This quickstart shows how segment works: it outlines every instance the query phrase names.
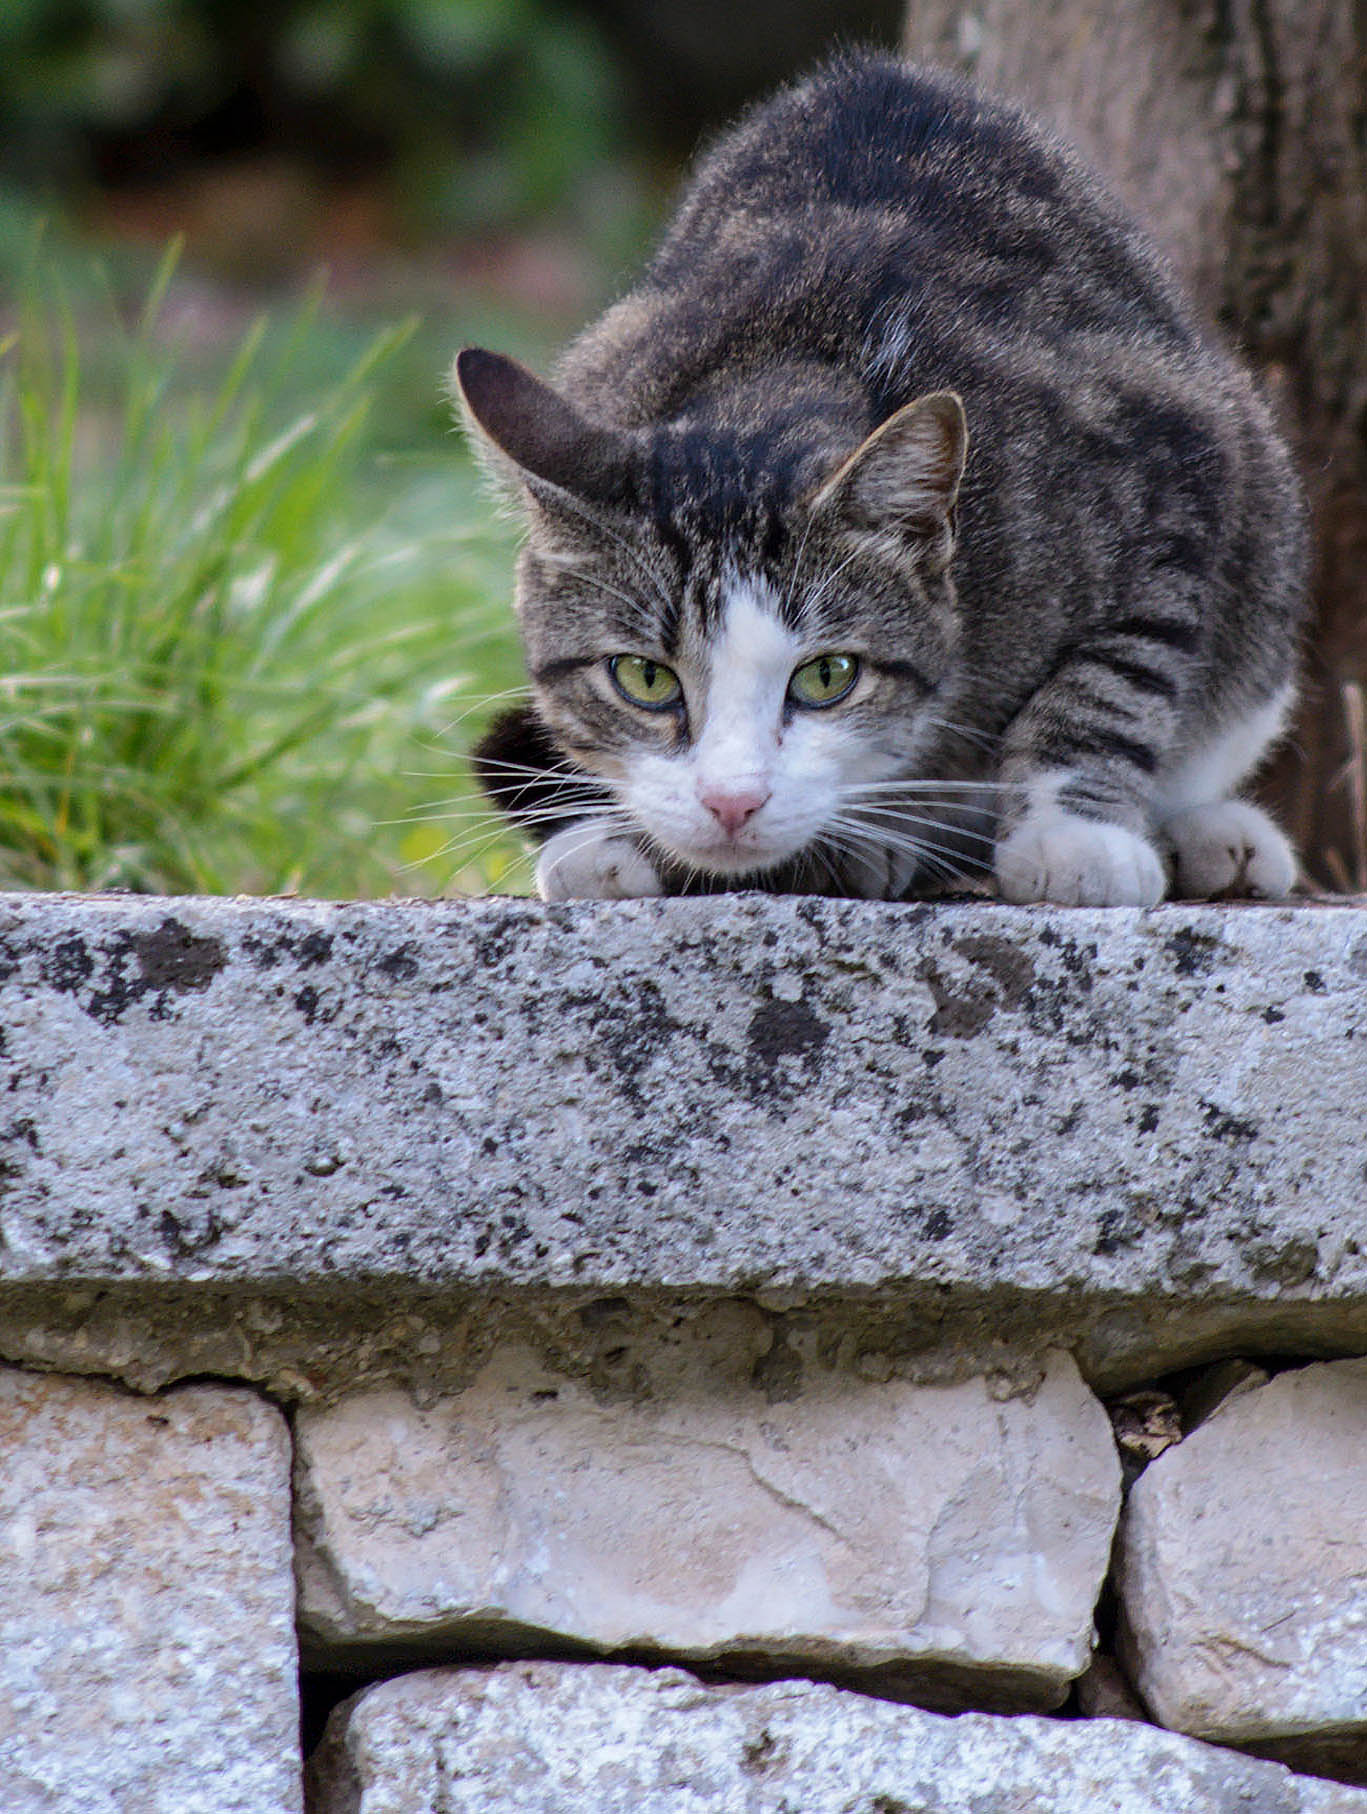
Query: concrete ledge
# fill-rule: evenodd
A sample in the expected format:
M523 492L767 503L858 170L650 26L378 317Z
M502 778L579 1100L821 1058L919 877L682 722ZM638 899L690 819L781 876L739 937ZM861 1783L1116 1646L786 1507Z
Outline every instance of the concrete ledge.
M1000 1345L1070 1345L1090 1380L1110 1386L1233 1349L1332 1354L1367 1351L1367 910L1358 905L1070 911L973 904L902 906L736 896L705 900L547 907L522 901L368 904L9 896L0 910L0 1355L26 1363L115 1373L141 1386L200 1371L254 1378L301 1399L382 1377L470 1377L491 1315L549 1345L589 1341L604 1300L661 1324L698 1299L748 1296L772 1319L776 1354L839 1337L850 1362L875 1377L942 1366L947 1345L982 1359Z

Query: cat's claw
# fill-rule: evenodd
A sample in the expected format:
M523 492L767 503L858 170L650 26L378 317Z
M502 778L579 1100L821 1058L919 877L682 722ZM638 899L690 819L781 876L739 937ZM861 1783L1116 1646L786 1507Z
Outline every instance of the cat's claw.
M1192 808L1165 821L1163 828L1174 849L1177 895L1187 898L1206 899L1221 895L1281 899L1291 893L1298 868L1292 846L1274 822L1260 808L1235 798Z
M1060 813L1046 817L1028 818L996 847L995 866L999 888L1004 900L1019 904L1043 902L1080 906L1152 906L1164 897L1167 878L1159 855L1147 841L1120 825L1090 820L1074 814Z
M615 824L587 819L551 837L541 850L536 867L536 888L545 902L577 899L612 900L659 896L665 891L657 871L631 837L622 835Z

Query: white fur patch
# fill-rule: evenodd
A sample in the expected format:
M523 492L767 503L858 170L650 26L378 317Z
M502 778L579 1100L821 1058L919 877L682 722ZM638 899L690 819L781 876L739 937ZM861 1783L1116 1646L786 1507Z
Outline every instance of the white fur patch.
M851 735L840 710L784 713L788 686L794 669L825 650L808 645L781 620L774 591L761 581L737 574L724 586L720 627L703 652L706 670L695 674L679 663L689 713L691 743L680 753L643 753L631 761L621 790L625 805L651 838L684 862L706 872L728 875L763 872L811 844L838 808L842 786L861 777L868 755ZM719 793L756 794L764 800L733 836L727 834L702 797Z
M1000 891L1006 900L1018 904L1041 902L1094 907L1126 906L1149 907L1162 900L1167 881L1159 855L1146 840L1118 824L1095 821L1057 809L1050 813L1027 817L996 849L995 864Z
M1256 765L1264 753L1282 732L1294 699L1294 688L1290 684L1243 719L1220 730L1160 776L1154 805L1159 820L1226 799Z
M658 874L631 837L622 835L619 821L590 819L571 826L551 837L542 848L536 867L536 884L540 898L547 901L578 899L608 900L659 896L663 891Z
M1295 884L1297 869L1295 854L1283 833L1260 808L1241 800L1229 799L1192 808L1167 820L1164 829L1175 853L1177 894L1182 897L1204 899L1219 895L1273 899L1285 898Z
M694 730L692 765L698 787L738 785L750 779L760 783L772 781L781 737L784 702L790 677L804 652L802 643L777 617L771 595L753 582L737 580L726 590L721 632L712 645L711 669L705 696Z

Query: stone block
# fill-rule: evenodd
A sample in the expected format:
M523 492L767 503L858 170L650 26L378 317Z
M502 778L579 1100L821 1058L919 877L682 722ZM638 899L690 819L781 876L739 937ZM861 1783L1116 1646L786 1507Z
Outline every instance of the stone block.
M985 1379L929 1388L819 1372L762 1385L689 1375L685 1356L672 1392L637 1398L550 1372L525 1351L503 1351L463 1393L420 1410L402 1393L366 1394L297 1416L301 1620L312 1656L343 1661L367 1644L450 1654L452 1648L526 1646L530 1633L597 1648L830 1671L879 1670L882 1688L946 1706L1054 1707L1086 1666L1119 1503L1119 1468L1106 1417L1067 1355L1055 1354L1030 1395L997 1397Z
M278 1411L245 1389L192 1385L143 1401L108 1385L0 1369L0 1805L9 1814L293 1814L301 1804L297 1672L291 1571L288 1431Z
M1150 911L1014 908L993 901L899 905L734 894L708 899L548 905L511 900L349 903L0 897L0 1162L0 1355L22 1364L115 1374L145 1388L187 1373L252 1378L303 1401L379 1381L464 1383L473 1323L564 1320L546 1339L564 1345L581 1304L626 1295L643 1311L734 1293L819 1314L828 1330L906 1372L955 1348L991 1368L995 1344L1072 1347L1088 1379L1105 1390L1228 1353L1367 1353L1367 1244L1361 1240L1361 1104L1367 1100L1367 911L1361 905L1167 906Z
M1346 1360L1287 1371L1225 1399L1203 1424L1150 1465L1131 1493L1122 1529L1119 1575L1126 1657L1132 1678L1154 1716L1170 1728L1241 1745L1276 1741L1280 1756L1296 1755L1296 1742L1367 1738L1367 1360Z
M1367 1814L1367 1793L1313 1779L1133 1722L966 1715L952 1719L814 1683L789 1681L761 1687L706 1686L677 1668L653 1672L610 1665L517 1663L490 1670L442 1670L411 1674L367 1691L336 1710L311 1770L310 1814L559 1814L793 1814L935 1814L969 1809L988 1814L1277 1814Z

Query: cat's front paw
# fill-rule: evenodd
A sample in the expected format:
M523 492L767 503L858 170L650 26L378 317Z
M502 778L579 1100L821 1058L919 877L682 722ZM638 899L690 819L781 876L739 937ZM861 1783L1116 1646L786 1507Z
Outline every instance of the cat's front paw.
M1000 892L1005 900L1019 904L1045 902L1081 906L1152 906L1162 899L1167 881L1159 853L1145 840L1121 826L1060 812L1051 816L1027 819L996 847L995 866Z
M536 888L542 900L550 901L577 899L610 900L658 896L664 892L659 875L631 837L623 835L611 821L584 820L554 835L543 847L536 865Z
M1230 799L1193 808L1166 821L1163 828L1173 845L1177 892L1181 897L1201 899L1223 896L1281 899L1289 894L1297 876L1297 862L1289 841L1264 811L1244 801Z

